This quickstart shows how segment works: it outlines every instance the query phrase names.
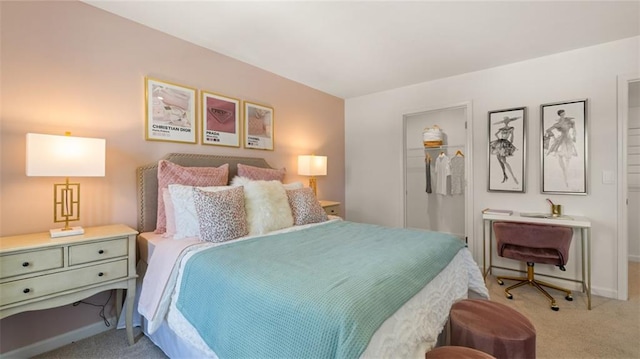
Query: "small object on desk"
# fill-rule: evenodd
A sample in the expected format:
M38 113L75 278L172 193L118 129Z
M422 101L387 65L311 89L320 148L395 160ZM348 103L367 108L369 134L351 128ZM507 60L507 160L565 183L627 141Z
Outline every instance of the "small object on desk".
M514 211L510 210L494 209L487 208L482 211L485 214L507 215L512 215Z
M551 206L551 213L552 217L561 217L562 215L562 206L559 204L554 204L548 197L546 200Z

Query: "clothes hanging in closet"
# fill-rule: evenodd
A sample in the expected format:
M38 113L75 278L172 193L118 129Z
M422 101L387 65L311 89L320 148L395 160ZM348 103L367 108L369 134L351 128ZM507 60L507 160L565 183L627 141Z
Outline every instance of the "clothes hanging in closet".
M451 182L451 195L464 194L464 161L465 161L463 156L457 155L450 159Z
M436 178L435 189L435 193L438 194L447 195L447 178L450 174L450 160L448 156L442 151L436 159L435 170Z
M427 153L425 161L426 173L426 193L432 193L431 176L431 164L432 160L431 156Z

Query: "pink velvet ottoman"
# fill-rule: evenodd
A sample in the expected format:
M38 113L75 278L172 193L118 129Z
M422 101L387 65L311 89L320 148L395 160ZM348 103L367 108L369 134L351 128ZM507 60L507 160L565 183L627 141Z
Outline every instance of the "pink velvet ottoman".
M426 353L425 358L428 359L495 359L495 357L491 355L478 350L466 347L458 346L442 346L433 349Z
M450 314L451 345L468 347L480 350L500 359L535 358L536 344L536 333L535 328L529 320L517 311L505 305L487 300L473 299L466 299L453 304Z

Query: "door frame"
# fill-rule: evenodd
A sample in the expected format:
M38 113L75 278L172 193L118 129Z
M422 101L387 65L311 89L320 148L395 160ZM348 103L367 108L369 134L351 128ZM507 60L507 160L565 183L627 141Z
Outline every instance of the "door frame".
M619 75L617 81L618 90L617 93L618 107L617 116L618 158L617 185L618 189L617 208L618 225L617 248L618 261L617 290L617 299L622 300L628 300L628 205L628 158L627 141L628 143L629 87L631 83L640 81L640 73L630 73L632 74Z
M406 134L408 117L426 113L460 109L465 109L466 132L465 151L465 179L466 183L465 190L465 235L467 238L467 244L472 254L475 253L474 227L473 202L473 191L474 187L473 182L473 122L472 124L473 114L472 101L467 101L463 102L442 106L431 107L404 113L403 115L403 139L402 143L403 163L403 226L406 227L407 199L407 141Z

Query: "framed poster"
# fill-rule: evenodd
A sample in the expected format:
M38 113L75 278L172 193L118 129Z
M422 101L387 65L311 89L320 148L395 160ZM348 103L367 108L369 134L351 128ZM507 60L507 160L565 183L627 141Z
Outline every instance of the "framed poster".
M488 112L488 129L489 133L488 152L489 173L488 178L488 191L513 192L525 193L526 145L526 107L512 108Z
M245 148L253 149L272 150L274 149L274 112L273 108L245 101L244 104L244 114L245 144Z
M200 117L202 121L202 136L201 143L203 144L236 147L240 147L240 100L204 91L201 91L201 112Z
M197 91L196 89L161 81L149 78L145 78L145 103L146 107L145 130L145 140L152 140L191 143L197 143L196 95Z
M541 186L541 193L587 195L587 189L587 103L587 99L545 104L541 105Z

